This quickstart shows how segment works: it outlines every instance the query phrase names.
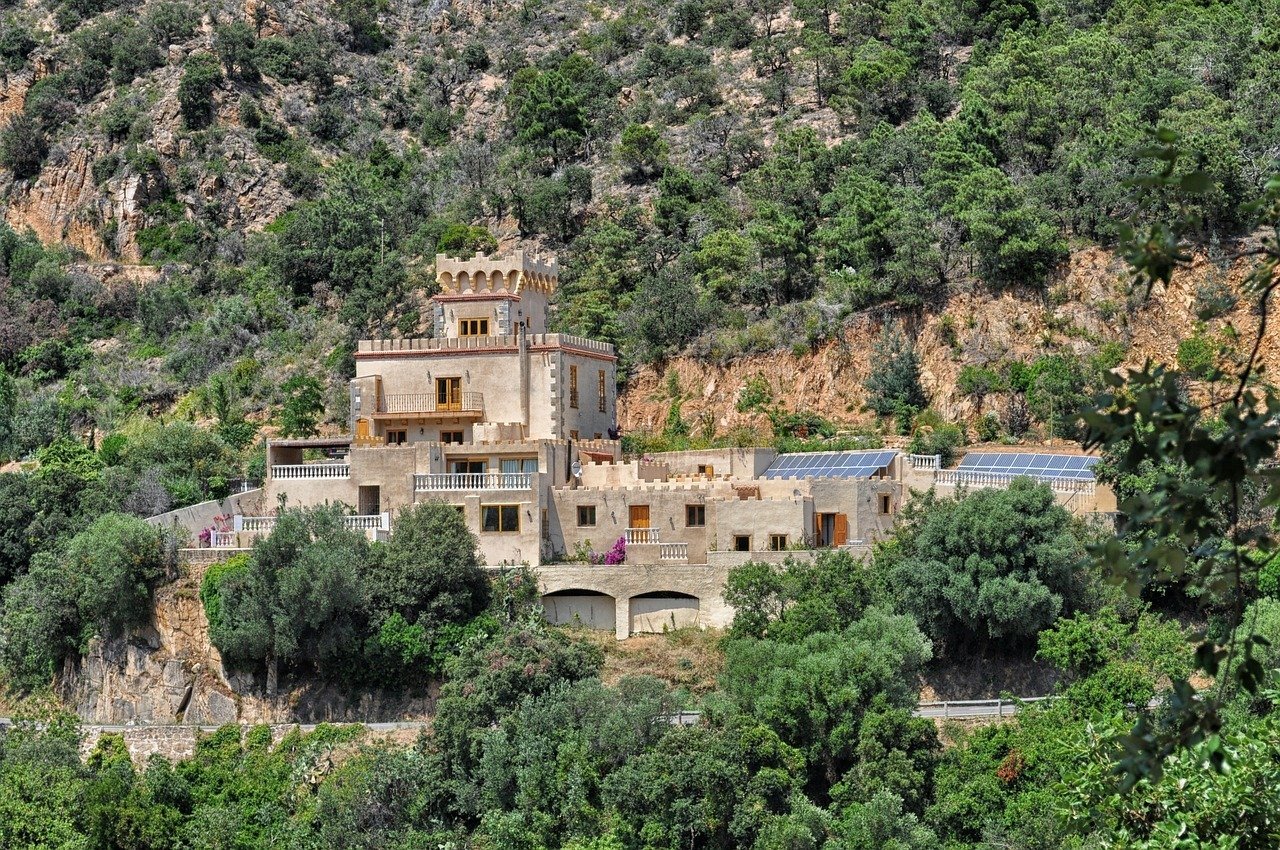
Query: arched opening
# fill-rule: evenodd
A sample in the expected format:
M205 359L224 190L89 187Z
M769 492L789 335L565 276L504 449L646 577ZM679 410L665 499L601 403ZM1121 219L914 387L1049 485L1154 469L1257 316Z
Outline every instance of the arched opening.
M612 596L596 591L581 589L566 589L543 595L542 600L544 615L548 622L555 625L571 625L604 630L614 630L616 625L616 601Z
M630 600L630 633L660 633L677 629L700 625L700 600L697 596L671 591L657 591L633 596Z

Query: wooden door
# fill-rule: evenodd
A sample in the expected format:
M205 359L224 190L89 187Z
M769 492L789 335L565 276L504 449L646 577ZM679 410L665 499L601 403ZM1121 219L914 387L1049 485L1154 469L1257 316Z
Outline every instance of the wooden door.
M357 418L355 425L355 436L357 441L368 441L370 438L370 423L368 419L364 418Z
M650 528L650 509L648 505L633 505L629 507L629 527L646 529Z
M848 535L848 519L846 514L838 513L835 516L835 525L833 546L842 546L847 543Z
M438 378L436 382L437 386L437 410L460 410L462 401L461 378Z

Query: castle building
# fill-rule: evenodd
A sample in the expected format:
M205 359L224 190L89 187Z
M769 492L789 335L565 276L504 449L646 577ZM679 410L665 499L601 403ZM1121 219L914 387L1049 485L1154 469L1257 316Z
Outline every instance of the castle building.
M784 455L763 447L665 453L623 460L616 423L616 354L610 344L548 331L549 306L558 283L558 263L518 251L502 258L436 258L439 293L432 300L433 337L360 341L350 391L349 435L339 439L271 440L264 504L310 505L340 501L353 511L347 523L377 539L390 534L398 510L429 499L455 505L478 540L481 557L490 565L527 563L539 569L548 619L614 629L618 636L697 624L726 625L732 614L720 596L729 569L748 560L775 561L841 548L862 552L889 532L910 489L1000 486L1025 473L1052 482L1060 501L1082 514L1107 509L1082 456L1001 455L969 470L941 470L938 458L913 456L887 449ZM274 525L271 516L236 516L233 530L217 537L213 545L244 546ZM622 549L626 555L621 564L589 563L584 555Z

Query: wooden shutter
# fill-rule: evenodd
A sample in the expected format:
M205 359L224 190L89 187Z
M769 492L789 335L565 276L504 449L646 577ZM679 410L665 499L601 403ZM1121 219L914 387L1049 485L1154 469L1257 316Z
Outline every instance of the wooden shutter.
M848 536L848 519L846 514L838 513L835 516L834 539L833 546L842 546L846 544Z

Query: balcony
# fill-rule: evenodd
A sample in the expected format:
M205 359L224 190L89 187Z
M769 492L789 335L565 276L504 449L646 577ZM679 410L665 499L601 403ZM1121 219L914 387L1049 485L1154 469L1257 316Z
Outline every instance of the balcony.
M496 490L527 490L532 488L533 473L515 473L487 472L483 473L420 474L414 475L414 492L420 492Z
M484 412L483 393L467 391L456 394L443 402L434 393L400 394L385 395L374 417L379 419L418 418L429 416L454 417L482 417Z
M379 514L342 516L341 520L345 529L360 531L390 531L390 512L384 512ZM232 535L238 532L269 533L274 530L277 522L277 516L244 516L238 515L233 518L233 532L226 532Z
M312 464L277 464L270 467L271 478L279 480L290 479L344 479L350 477L350 465L345 463L316 463Z
M627 528L625 531L625 541L628 546L633 545L658 544L661 542L659 538L659 530L655 528Z

